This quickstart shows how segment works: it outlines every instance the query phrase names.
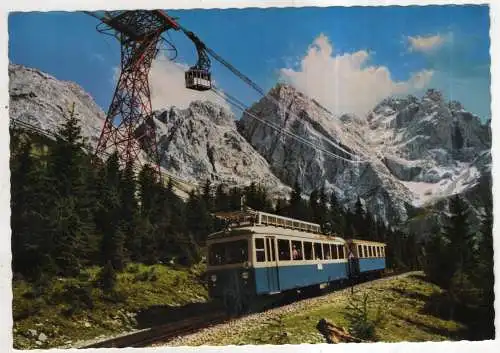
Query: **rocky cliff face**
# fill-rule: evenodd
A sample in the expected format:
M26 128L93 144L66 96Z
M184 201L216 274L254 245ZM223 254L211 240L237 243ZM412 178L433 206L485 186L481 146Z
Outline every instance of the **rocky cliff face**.
M215 183L224 183L228 185L248 185L252 181L265 183L271 191L282 195L290 190L271 172L267 162L237 131L234 114L210 102L193 102L188 109L182 110L173 108L155 113L158 139L163 169L177 177L192 183L203 183L208 179ZM105 113L96 105L91 96L75 83L61 81L41 71L19 65L9 65L10 118L24 121L48 131L55 131L64 120L72 104L75 103L75 109L81 121L82 132L92 145L96 146L105 118ZM146 158L144 152L140 158Z
M274 99L264 98L250 108L239 124L240 133L266 158L275 174L289 186L297 180L307 192L324 185L346 202L353 202L358 196L365 199L368 209L386 220L407 218L409 209L467 190L476 183L480 174L489 171L491 160L491 137L489 127L481 124L479 118L467 112L456 102L445 102L439 92L431 90L421 99L412 96L402 99L385 99L366 118L350 115L334 116L314 101L287 85L278 85L268 93ZM276 131L253 118L252 114L281 127L320 147L320 151ZM347 161L332 156L329 152L351 160Z
M255 104L237 121L232 113L217 105L207 102L193 102L186 110L172 108L154 113L163 170L192 183L202 183L206 180L231 185L248 185L251 181L261 182L276 195L283 196L297 180L306 193L323 185L347 204L354 203L358 196L364 200L368 209L382 219L391 222L410 218L414 208L436 203L456 193L470 194L481 175L489 173L491 169L491 131L489 125L482 124L477 116L465 111L458 102L446 102L439 92L431 90L420 99L413 97L385 99L365 117L350 115L334 116L316 102L288 85L278 85L268 93L277 103L265 97ZM10 65L10 117L23 120L47 130L54 130L62 121L73 102L82 122L83 134L95 145L106 116L89 95L74 83L60 81L40 71L17 65ZM252 115L278 126L296 135L295 139L256 120Z
M18 65L10 64L9 69L9 89L10 97L9 114L11 119L18 119L48 131L56 131L57 127L64 121L73 103L75 104L75 110L82 122L82 134L89 139L90 145L96 145L105 119L105 114L94 101L92 97L78 85L72 82L61 81L39 70Z
M268 163L237 131L234 115L229 111L213 103L195 101L187 109L181 110L174 107L160 112L156 112L156 123L162 167L169 172L189 181L201 183L208 179L217 184L222 183L229 185L247 185L252 181L264 183L271 191L278 193L286 192L288 188L271 172Z

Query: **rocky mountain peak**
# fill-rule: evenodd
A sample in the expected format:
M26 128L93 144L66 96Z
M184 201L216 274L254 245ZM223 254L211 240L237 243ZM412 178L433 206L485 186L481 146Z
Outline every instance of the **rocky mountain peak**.
M89 138L89 142L94 145L96 144L105 119L105 114L88 93L84 91L82 87L72 82L62 81L37 69L14 64L9 64L9 87L10 99L9 114L11 119L18 119L36 126L45 130L55 131L67 115L73 103L75 104L75 112L82 121L82 132L85 137Z
M206 179L230 185L247 185L252 181L264 183L273 193L283 195L297 180L306 194L317 188L324 186L346 204L352 206L359 196L370 211L386 222L406 219L412 208L469 190L477 183L478 178L491 170L491 130L489 124L482 124L479 118L467 111L457 102L446 102L441 93L430 89L421 99L413 96L386 98L365 117L350 115L334 116L319 103L287 84L279 83L268 93L273 99L262 98L247 111L279 127L278 131L257 121L246 113L237 123L232 112L214 103L194 101L185 110L173 107L154 113L163 169L191 183L203 183ZM48 130L56 129L73 101L81 118L84 135L97 141L106 116L86 92L74 83L60 81L40 71L12 64L9 68L10 114L11 118L22 119ZM293 133L296 137L284 134L282 130Z

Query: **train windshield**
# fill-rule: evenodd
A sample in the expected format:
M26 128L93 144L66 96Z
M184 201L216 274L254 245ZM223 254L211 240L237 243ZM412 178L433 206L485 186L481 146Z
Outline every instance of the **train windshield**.
M209 265L221 265L243 263L248 261L248 242L245 238L244 240L211 244L209 247Z

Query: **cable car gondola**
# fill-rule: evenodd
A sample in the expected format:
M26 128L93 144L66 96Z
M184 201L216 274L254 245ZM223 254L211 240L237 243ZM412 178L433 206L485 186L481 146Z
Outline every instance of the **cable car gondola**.
M185 72L185 82L186 88L195 90L199 91L203 91L210 90L212 87L211 77L211 73L207 70L194 67Z
M193 33L185 30L185 34L192 40L196 47L198 55L198 60L195 66L191 67L185 74L185 82L186 88L195 90L200 91L204 91L212 89L212 85L210 69L210 60L206 52L206 48L204 43Z

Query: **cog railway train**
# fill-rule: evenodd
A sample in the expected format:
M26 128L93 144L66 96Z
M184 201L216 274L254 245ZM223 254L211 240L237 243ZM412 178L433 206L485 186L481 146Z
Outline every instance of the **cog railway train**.
M275 294L297 291L314 293L327 286L333 286L348 280L356 280L364 277L379 276L385 269L385 243L351 239L345 240L339 237L321 234L320 225L258 211L247 210L231 212L218 212L216 216L226 220L229 225L225 230L208 235L208 260L207 275L210 298L222 301L227 310L233 313L239 313L249 310L257 299Z

